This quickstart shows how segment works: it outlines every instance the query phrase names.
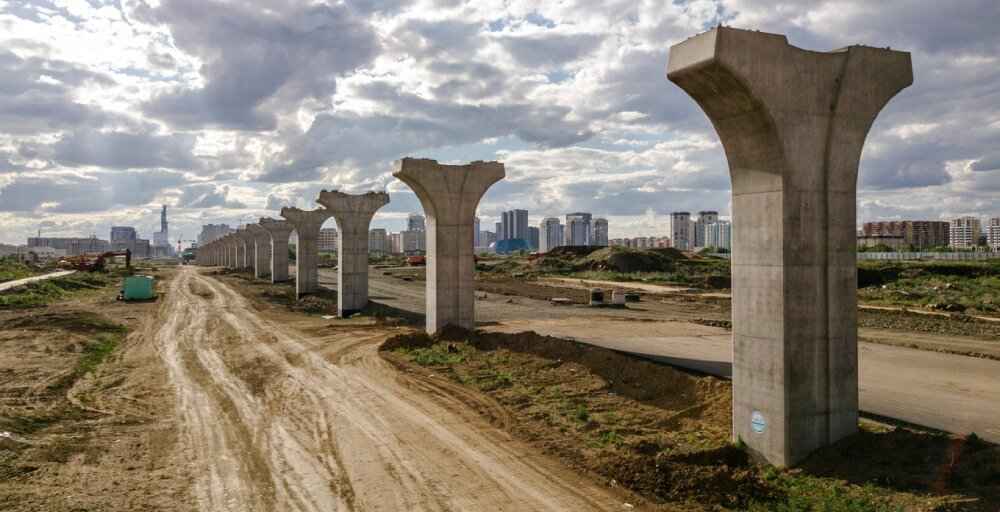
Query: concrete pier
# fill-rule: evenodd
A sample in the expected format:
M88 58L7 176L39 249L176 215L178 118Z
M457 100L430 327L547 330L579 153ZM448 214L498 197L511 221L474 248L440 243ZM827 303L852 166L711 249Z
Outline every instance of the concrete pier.
M427 256L426 331L434 334L449 324L470 329L475 327L474 242L474 216L480 199L491 185L504 178L505 172L503 163L478 161L465 165L443 165L434 160L406 158L396 162L393 175L412 188L422 204L426 216Z
M248 271L252 270L253 264L253 249L254 239L253 234L244 227L237 230L234 235L237 241L237 268L241 271Z
M322 190L317 202L331 212L337 224L338 230L338 316L345 317L364 308L368 302L368 258L369 226L375 212L390 201L387 192L370 192L358 195L352 195L337 191Z
M318 240L319 232L324 222L333 214L324 208L308 211L292 207L284 207L279 214L288 221L294 228L298 236L298 240L296 248L296 291L297 297L314 292L318 289Z
M272 283L284 282L288 280L288 269L289 265L288 258L288 245L290 234L294 227L286 221L268 218L260 218L259 225L269 233L271 246L270 249L270 275Z
M734 438L745 442L753 452L775 465L794 466L815 450L856 432L858 423L858 376L856 298L856 185L859 160L867 133L880 110L896 93L913 83L909 53L856 45L828 53L807 51L791 46L783 35L719 27L671 47L667 77L693 97L712 121L728 157L733 189L733 238L732 261L734 364Z
M237 242L236 238L232 233L223 237L224 255L224 266L228 269L236 269L237 253Z
M253 238L252 244L253 250L253 269L255 279L261 279L270 276L271 270L271 240L270 233L258 224L247 224L246 228L252 234Z

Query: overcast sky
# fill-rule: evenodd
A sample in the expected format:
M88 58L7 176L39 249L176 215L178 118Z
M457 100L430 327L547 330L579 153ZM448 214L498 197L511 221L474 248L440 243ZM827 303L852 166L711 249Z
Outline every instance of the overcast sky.
M319 189L389 190L392 202L375 218L374 226L399 230L407 213L420 210L414 195L390 174L392 160L408 155L449 161L502 160L508 177L492 188L479 207L486 224L506 208L528 208L533 225L543 217L584 210L609 218L611 237L666 234L666 214L673 210L730 209L728 172L722 148L706 117L682 91L664 78L669 46L718 24L787 34L792 44L819 51L860 44L912 51L915 81L882 111L865 145L858 186L859 219L944 218L965 214L1000 215L1000 4L997 0L772 1L498 0L354 0L343 2L168 0L0 0L0 243L23 243L40 228L45 236L107 236L111 225L134 225L147 237L158 227L159 204L169 204L172 236L194 239L203 223L254 221L287 205L312 208Z

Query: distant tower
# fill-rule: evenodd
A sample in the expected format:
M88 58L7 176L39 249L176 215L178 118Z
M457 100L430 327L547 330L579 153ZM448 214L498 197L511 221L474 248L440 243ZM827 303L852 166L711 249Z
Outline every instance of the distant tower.
M161 233L168 233L167 210L167 205L162 205L161 216Z

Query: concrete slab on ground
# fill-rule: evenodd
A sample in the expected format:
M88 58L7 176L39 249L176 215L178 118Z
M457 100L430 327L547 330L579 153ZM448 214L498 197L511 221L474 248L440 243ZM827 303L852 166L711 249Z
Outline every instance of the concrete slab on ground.
M72 274L76 272L75 270L66 270L64 271L58 271L47 274L36 276L0 283L0 291L5 291L29 284L29 283L41 281Z

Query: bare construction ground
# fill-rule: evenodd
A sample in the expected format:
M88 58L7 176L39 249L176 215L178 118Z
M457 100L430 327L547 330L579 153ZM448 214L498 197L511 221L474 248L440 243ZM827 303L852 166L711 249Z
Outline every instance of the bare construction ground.
M162 325L151 335L165 362L177 394L181 452L190 470L195 508L206 511L291 510L605 510L621 507L624 498L515 441L469 409L467 395L440 385L401 376L376 354L380 342L401 329L362 323L331 328L328 322L272 308L260 310L226 284L184 268L171 283L161 311Z
M984 441L877 426L847 444L835 446L801 472L782 472L754 466L743 451L729 444L729 382L560 339L500 332L543 326L636 343L636 333L673 336L683 331L696 342L727 333L716 324L725 304L643 302L626 310L559 307L532 298L487 292L477 301L484 327L497 331L466 343L408 347L400 341L380 352L385 340L413 338L423 305L423 283L376 275L371 283L376 316L326 320L332 296L325 292L301 302L287 301L288 288L186 267L162 271L157 302L116 303L114 284L47 305L0 312L0 510L31 511L123 510L127 511L512 510L766 510L802 502L861 510L990 510L998 506L1000 451ZM989 407L963 402L945 411L989 411ZM967 385L955 376L956 393ZM913 350L930 358L945 354ZM910 382L918 398L921 382ZM851 465L864 460L864 472Z

